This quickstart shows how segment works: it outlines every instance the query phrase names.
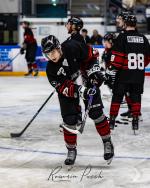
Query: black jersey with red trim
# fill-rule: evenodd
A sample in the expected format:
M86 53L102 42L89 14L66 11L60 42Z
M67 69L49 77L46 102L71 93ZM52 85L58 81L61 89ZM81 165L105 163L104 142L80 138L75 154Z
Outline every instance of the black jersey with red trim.
M146 37L142 34L138 33L138 31L134 30L128 30L130 31L126 31L123 33L119 34L113 47L112 52L111 60L110 64L114 67L119 70L117 73L116 78L119 82L132 83L144 83L144 80L145 66L147 66L150 61L150 46L148 41Z
M36 38L35 40L34 35L31 29L32 28L25 28L24 35L24 43L28 45L32 44L36 44Z
M95 55L93 49L87 46L86 48L81 45L82 44L74 40L67 40L61 44L61 47L63 54L62 58L56 63L49 61L46 68L46 73L49 81L52 86L56 88L58 93L62 94L68 97L73 97L77 96L78 91L79 87L76 83L75 85L75 80L77 79L80 74L81 71L83 73L81 74L86 74L89 69L96 64L98 64L98 61L96 61L97 57L96 59L97 54ZM64 92L65 89L65 94Z

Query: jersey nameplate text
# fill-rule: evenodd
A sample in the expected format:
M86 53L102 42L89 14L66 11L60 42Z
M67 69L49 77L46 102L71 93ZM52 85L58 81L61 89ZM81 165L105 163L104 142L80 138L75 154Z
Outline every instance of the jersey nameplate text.
M135 36L127 36L127 39L128 43L144 43L144 41L143 37Z

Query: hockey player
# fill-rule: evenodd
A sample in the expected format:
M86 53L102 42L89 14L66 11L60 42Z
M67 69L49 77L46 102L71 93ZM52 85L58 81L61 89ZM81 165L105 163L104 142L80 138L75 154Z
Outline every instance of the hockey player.
M103 40L103 44L105 49L102 55L102 60L101 65L102 63L102 70L103 68L106 72L106 77L108 73L109 76L108 77L109 80L105 81L105 84L108 85L109 89L113 89L113 85L115 80L116 70L109 72L108 71L110 70L106 69L110 66L109 65L112 53L112 48L116 39L116 35L113 33L108 33L104 36Z
M126 27L125 20L128 15L132 15L133 14L129 11L125 11L127 12L122 12L117 16L116 21L116 25L118 29L118 31L121 31L119 32L124 33L126 29ZM125 97L126 103L127 101L128 110L125 112L120 114L120 116L121 116L123 120L132 120L131 108L131 104L132 102L130 97L130 93L128 92L126 92ZM140 112L139 120L143 121L142 120L142 115Z
M80 33L80 31L83 27L84 24L83 23L82 19L78 17L72 16L74 17L69 18L66 24L66 26L68 33L68 34L72 35L66 40L68 40L72 39L82 43L85 44L85 41L83 37Z
M36 63L35 60L37 48L37 44L36 39L35 39L32 31L30 27L30 23L26 21L24 21L21 23L24 30L24 41L22 47L20 51L21 54L24 54L24 51L26 51L25 56L27 62L28 68L28 73L24 75L27 76L28 76L32 75L33 70L34 72L34 76L38 76L38 68Z
M135 16L130 14L125 18L126 30L126 31L118 36L112 51L110 69L114 69L118 70L116 76L114 87L113 94L110 111L110 120L109 124L111 129L114 129L115 122L115 118L117 117L120 106L120 104L126 92L129 92L132 103L131 102L132 123L132 127L133 131L138 130L139 127L138 123L141 107L141 95L143 92L145 66L149 63L150 53L150 46L148 41L145 36L139 33L136 29L136 23L137 21Z
M67 40L60 45L58 39L54 36L50 35L49 37L43 38L41 44L43 53L48 60L48 64L46 70L47 76L50 83L53 87L55 87L57 92L61 110L61 114L63 119L63 128L64 138L68 152L67 158L64 163L67 165L73 165L75 161L77 153L76 147L77 145L77 135L72 132L78 128L82 120L81 109L79 102L79 97L82 97L85 103L86 108L87 107L89 95L94 95L91 108L89 112L89 117L93 119L98 133L101 137L104 145L104 160L111 160L114 154L113 145L111 141L110 130L107 119L103 112L103 105L101 99L99 87L102 83L104 78L103 74L101 74L99 66L97 60L97 56L93 54L93 49L84 48L80 43L74 40ZM86 78L86 82L84 86L82 85L77 85L75 82L79 75L78 73L80 70L82 74ZM93 82L97 85L97 89L93 89Z
M125 17L130 13L128 12L122 12L119 14L118 15L116 18L116 26L118 31L123 33L125 30L126 26L124 21Z

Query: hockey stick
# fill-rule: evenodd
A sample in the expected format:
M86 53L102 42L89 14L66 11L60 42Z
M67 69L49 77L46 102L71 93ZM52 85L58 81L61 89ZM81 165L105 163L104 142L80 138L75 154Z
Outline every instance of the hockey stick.
M115 123L127 125L128 123L129 122L119 121L121 120L116 120Z
M1 70L0 68L0 71L2 71L11 63L15 60L20 53L21 52L17 53L15 57L8 62Z
M25 127L21 132L17 133L10 133L10 135L12 138L16 137L20 137L26 130L30 125L36 117L46 104L53 95L55 93L55 89L45 101L35 114Z
M84 116L81 126L79 130L79 131L82 135L84 129L87 117L90 110L91 105L93 100L93 96L95 95L90 95L89 98L88 105L86 110ZM93 89L94 91L96 88L96 86L94 86Z

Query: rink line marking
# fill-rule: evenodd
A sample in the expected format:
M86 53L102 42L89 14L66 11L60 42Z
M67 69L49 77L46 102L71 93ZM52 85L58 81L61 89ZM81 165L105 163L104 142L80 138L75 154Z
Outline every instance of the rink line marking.
M26 149L16 148L4 147L0 147L0 150L4 150L17 151L25 152L38 153L42 154L57 155L61 155L65 156L64 155L66 156L66 153L54 152L47 151L35 150ZM150 160L150 157L140 157L124 156L116 156L113 158L118 159L126 159L141 160ZM92 155L82 154L78 154L78 156L85 157L94 157L98 158L96 157L101 158L99 157L103 158L103 156L97 155Z

